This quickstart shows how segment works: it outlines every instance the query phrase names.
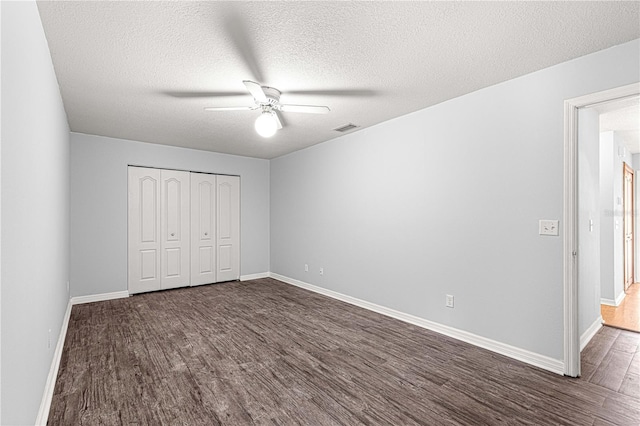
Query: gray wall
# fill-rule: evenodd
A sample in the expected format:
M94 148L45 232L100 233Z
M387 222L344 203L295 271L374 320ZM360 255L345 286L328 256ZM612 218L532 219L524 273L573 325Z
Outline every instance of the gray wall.
M600 133L599 145L600 171L600 282L601 290L600 295L602 299L614 299L614 271L615 267L614 256L614 236L616 232L622 232L622 221L615 211L620 209L614 196L613 191L614 182L613 180L614 160L617 156L613 140L613 132Z
M563 357L563 270L562 237L538 236L538 219L563 219L563 100L639 81L639 40L627 43L445 102L271 161L271 271L283 275L557 359ZM455 309L445 308L445 294L455 295ZM304 273L304 263L310 264L310 272ZM324 276L318 274L318 267L324 267Z
M233 175L241 175L241 275L269 272L269 161L188 149L75 133L71 133L71 265L71 296L99 294L127 290L127 165L133 165Z
M0 423L4 425L34 424L36 418L68 301L67 289L69 254L68 244L69 226L69 130L48 48L35 2L1 2L2 62L1 201L2 256L1 263L2 296L1 305L1 397L2 411Z
M594 108L579 110L578 121L579 125L578 136L578 245L579 260L578 269L578 295L579 333L581 337L600 316L600 312L601 248L600 218L601 214L600 200L599 147L600 143L599 132L599 114Z
M619 150L623 145L617 132L605 132L600 134L600 161L601 169L600 173L601 225L601 297L604 301L612 302L624 292L624 265L623 208L622 202L623 196L623 168L624 162L633 168L631 154L625 149L622 157Z
M623 179L624 167L623 163L627 163L632 169L632 157L625 148L625 155L621 157L618 154L618 149L623 146L619 135L615 131L613 135L614 147L613 194L616 199L616 213L614 213L619 224L619 229L614 231L614 281L613 292L614 296L613 300L624 292L624 233L623 229L624 223L624 219L623 204L617 205L618 198L622 200L623 196Z

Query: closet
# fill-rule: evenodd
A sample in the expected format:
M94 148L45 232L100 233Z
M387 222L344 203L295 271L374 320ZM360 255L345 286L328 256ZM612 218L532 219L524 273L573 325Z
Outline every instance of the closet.
M181 287L199 285L239 279L240 253L239 227L240 217L240 180L238 176L230 176L129 166L128 171L128 286L130 294Z

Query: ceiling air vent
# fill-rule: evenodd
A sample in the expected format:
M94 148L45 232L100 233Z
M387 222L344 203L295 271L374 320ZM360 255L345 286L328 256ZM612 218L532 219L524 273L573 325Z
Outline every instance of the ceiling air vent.
M335 131L344 133L354 129L360 127L360 126L350 123L347 124L334 129Z

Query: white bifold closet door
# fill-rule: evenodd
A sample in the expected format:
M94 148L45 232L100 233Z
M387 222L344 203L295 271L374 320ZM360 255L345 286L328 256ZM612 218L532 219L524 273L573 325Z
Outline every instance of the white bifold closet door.
M216 223L217 245L216 249L217 253L217 282L239 279L240 261L240 199L239 195L240 187L240 178L237 176L226 176L218 175L216 184L217 192L217 214Z
M129 167L128 237L129 241L128 259L129 265L128 270L129 292L135 293L180 287L190 285L190 248L189 244L190 208L190 172L153 169L138 167Z
M128 185L128 274L129 290L131 294L150 291L206 284L239 279L240 255L240 179L236 176L225 176L179 171L154 169L130 166L129 170Z
M213 283L216 282L216 186L216 175L197 173L191 173L191 258L191 286Z
M191 286L239 279L240 252L239 247L240 238L239 215L240 202L239 197L239 189L240 179L236 176L227 176L196 173L191 173Z
M167 289L186 286L190 285L190 197L190 173L182 171L161 170L161 203L162 209L160 214L161 220L161 289Z
M160 197L161 185L161 170L136 167L129 167L128 172L128 285L130 293L136 293L157 290L161 289L160 253L161 249Z

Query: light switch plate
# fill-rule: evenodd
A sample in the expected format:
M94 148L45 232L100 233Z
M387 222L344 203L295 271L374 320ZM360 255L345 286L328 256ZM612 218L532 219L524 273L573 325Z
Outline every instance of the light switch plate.
M453 308L454 306L454 296L452 295L446 295L446 299L445 304L446 307Z
M539 220L539 235L558 236L559 234L559 220Z

